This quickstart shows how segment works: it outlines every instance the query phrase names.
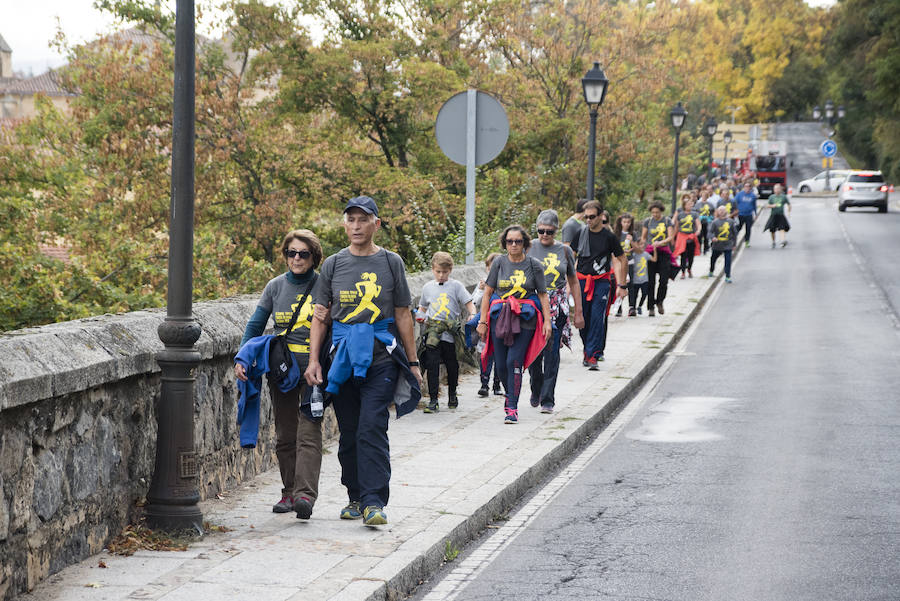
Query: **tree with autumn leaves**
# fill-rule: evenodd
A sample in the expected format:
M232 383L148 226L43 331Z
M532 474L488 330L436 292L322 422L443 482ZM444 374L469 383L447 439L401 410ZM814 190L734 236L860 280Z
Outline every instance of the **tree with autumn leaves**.
M749 116L761 119L778 114L780 100L767 92L791 66L790 52L815 54L822 37L817 29L783 40L784 24L819 14L799 0L787 0L783 9L767 9L760 0L681 2L552 1L526 4L512 0L301 0L274 5L232 0L224 8L225 39L198 41L195 245L195 295L198 300L257 291L281 266L275 250L285 230L307 226L320 234L328 253L343 245L337 217L347 197L365 193L380 200L386 223L380 242L399 251L413 268L424 267L434 249L463 256L464 169L444 158L433 139L434 118L444 100L471 86L493 93L507 108L512 130L507 147L496 160L479 168L476 254L492 251L498 230L510 222L530 223L541 208L554 207L564 214L584 192L588 121L579 81L595 59L600 61L612 83L601 113L597 148L598 194L610 209L641 213L651 197L667 187L673 146L667 109L683 99L691 114L687 129L699 135L699 123L731 102L742 102ZM20 125L0 151L0 199L18 218L4 225L3 264L3 287L21 293L0 299L2 328L161 305L165 296L170 167L173 17L145 0L103 0L97 4L142 29L139 38L115 36L70 49L70 63L60 74L73 93L70 114L61 114L45 101L38 117ZM67 265L40 256L37 243L62 240L72 249ZM701 161L705 142L688 135L682 153L684 164ZM300 18L320 23L316 44ZM29 309L39 298L52 299L38 311Z

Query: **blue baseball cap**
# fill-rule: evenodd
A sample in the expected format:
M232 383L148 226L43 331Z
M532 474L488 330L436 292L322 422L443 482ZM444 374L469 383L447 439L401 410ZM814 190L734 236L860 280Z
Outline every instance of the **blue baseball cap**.
M372 214L378 217L379 215L378 208L375 200L368 196L359 196L348 200L348 201L343 212L345 213L352 208L359 208L368 214Z

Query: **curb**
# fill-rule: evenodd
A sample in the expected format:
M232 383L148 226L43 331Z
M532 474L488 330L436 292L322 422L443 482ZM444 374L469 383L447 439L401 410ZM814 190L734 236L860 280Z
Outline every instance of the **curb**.
M709 299L721 284L724 275L720 273L711 280L710 285L688 313L679 328L645 366L617 393L603 406L538 462L455 527L439 541L414 558L394 576L379 586L366 597L366 601L396 601L411 595L420 584L437 572L444 560L444 554L448 544L459 549L473 540L498 516L509 510L537 484L555 472L560 464L572 458L588 439L600 432L611 420L615 413L625 406L658 369L691 326ZM739 244L734 255L737 259L744 247Z

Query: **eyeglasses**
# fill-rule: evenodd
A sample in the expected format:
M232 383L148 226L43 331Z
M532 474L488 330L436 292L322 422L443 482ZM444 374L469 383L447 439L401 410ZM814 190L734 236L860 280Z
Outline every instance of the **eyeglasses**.
M520 238L516 239L506 239L506 241L505 241L507 245L523 245L524 243L524 239Z
M285 255L289 258L293 258L299 256L299 258L304 260L310 258L312 254L309 250L295 250L292 249L285 251Z
M592 220L598 217L600 215L594 214L585 214L584 217L587 220Z
M537 233L540 235L554 235L556 231L555 229L537 229Z

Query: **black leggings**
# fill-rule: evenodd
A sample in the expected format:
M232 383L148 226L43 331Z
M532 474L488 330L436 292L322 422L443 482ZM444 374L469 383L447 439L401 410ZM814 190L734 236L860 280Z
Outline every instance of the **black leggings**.
M666 296L670 271L670 255L659 252L657 261L648 261L649 294L648 295L648 308L654 308L655 304L663 302ZM657 288L657 278L658 276L659 282Z
M692 239L686 243L685 251L680 254L680 267L682 274L686 270L692 270L692 267L696 250L696 246L695 241Z
M447 341L441 340L436 348L426 347L424 355L424 364L427 374L429 394L431 399L437 399L439 384L440 364L444 363L447 369L448 393L451 397L455 395L459 376L459 365L456 356L455 344Z

